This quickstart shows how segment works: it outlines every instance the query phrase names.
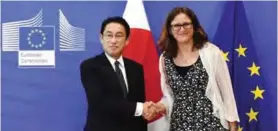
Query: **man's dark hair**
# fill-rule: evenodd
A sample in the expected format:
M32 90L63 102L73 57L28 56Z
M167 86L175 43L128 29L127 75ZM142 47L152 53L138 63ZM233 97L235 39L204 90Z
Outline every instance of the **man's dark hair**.
M129 36L130 32L130 27L126 20L123 18L119 16L114 16L116 17L109 17L102 22L101 29L100 33L103 35L104 30L106 26L110 23L117 23L122 25L123 27L124 25L126 36L126 40Z

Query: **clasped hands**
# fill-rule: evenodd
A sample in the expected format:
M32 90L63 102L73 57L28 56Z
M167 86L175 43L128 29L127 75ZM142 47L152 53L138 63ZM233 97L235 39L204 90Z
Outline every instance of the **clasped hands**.
M145 119L149 121L155 118L157 115L162 114L162 115L166 114L166 109L165 105L160 102L155 103L151 101L147 102L146 101L143 105L143 114L142 114L144 118Z

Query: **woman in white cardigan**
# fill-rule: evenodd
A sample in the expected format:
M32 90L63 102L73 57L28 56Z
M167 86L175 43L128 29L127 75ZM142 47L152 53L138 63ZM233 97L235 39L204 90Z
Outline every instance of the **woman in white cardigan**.
M220 49L216 46L208 42L207 34L205 33L193 11L185 7L175 7L169 14L167 18L160 38L159 45L163 53L160 57L160 63L159 67L161 75L161 85L163 93L163 98L156 105L158 112L165 114L165 117L169 126L169 131L236 131L239 119L231 82L227 65L222 57Z

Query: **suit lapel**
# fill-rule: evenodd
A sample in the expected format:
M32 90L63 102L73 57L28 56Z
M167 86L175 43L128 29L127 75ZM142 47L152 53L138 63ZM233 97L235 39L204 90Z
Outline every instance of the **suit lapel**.
M113 68L108 59L104 53L103 52L100 56L100 61L99 61L101 64L101 66L110 67L113 71Z
M100 68L104 74L106 74L107 77L112 79L110 80L112 81L109 81L113 87L110 88L117 88L118 91L119 89L122 94L122 96L124 96L121 86L116 73L108 59L105 54L106 53L103 53L100 55L101 59L100 58L101 65L100 63L101 67Z

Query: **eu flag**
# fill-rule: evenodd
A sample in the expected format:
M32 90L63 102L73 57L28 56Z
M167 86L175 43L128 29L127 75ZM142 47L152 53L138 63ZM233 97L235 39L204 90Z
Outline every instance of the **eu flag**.
M239 1L230 1L227 2L216 32L213 42L218 46L219 46L223 53L222 54L228 65L231 76L235 97L240 118L239 128L238 131L275 131L277 121L276 116L276 106L277 108L276 99L277 93L272 91L276 89L267 85L267 80L262 73L262 71L267 69L263 67L258 58L258 54L255 47L253 43L253 38L252 33L249 28L250 26L247 19L243 2Z
M55 43L54 34L54 27L48 26L50 27L20 27L19 32L19 49L22 50L54 50Z

